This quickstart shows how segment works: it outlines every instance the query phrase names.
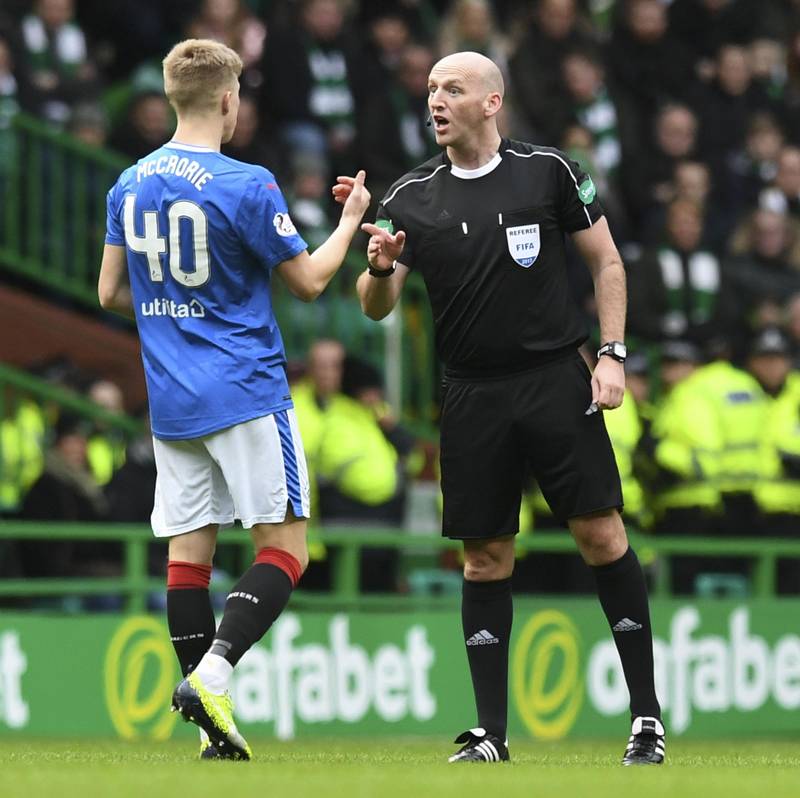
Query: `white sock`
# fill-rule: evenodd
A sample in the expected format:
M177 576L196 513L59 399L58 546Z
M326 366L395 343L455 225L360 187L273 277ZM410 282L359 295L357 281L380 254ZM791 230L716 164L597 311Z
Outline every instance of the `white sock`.
M206 652L195 669L194 673L196 673L204 687L214 694L220 695L224 693L228 687L229 681L234 668L224 657Z

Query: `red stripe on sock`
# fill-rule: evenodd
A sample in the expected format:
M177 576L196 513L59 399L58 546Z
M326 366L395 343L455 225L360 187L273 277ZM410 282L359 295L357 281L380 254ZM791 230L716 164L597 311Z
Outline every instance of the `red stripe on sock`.
M281 549L270 547L259 549L255 559L255 563L260 564L271 564L283 570L289 578L293 588L297 585L302 574L302 569L300 563L293 555L286 551Z
M169 561L167 568L167 590L191 589L208 589L213 566L180 561Z

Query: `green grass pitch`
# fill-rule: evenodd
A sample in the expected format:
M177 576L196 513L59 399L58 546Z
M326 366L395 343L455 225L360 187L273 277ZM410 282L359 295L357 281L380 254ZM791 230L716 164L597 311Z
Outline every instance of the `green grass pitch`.
M661 767L620 768L621 740L553 743L516 742L511 749L514 761L509 765L446 764L446 757L453 749L441 740L400 739L391 741L353 738L282 743L254 739L255 759L249 763L196 761L196 747L175 741L163 744L104 741L37 741L5 737L0 743L0 794L5 798L25 797L92 798L99 796L150 798L279 798L419 798L432 797L529 798L623 798L630 796L653 798L800 798L800 740L691 742L668 740L669 763Z

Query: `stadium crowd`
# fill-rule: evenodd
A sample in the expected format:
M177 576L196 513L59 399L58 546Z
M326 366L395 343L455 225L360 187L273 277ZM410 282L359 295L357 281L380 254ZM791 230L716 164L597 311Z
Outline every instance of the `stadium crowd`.
M212 37L236 49L245 63L238 128L223 153L271 168L283 186L296 224L312 248L332 231L335 211L328 190L333 176L364 168L375 199L402 173L438 152L427 119L427 74L437 57L458 50L478 50L499 64L507 84L501 132L510 137L559 147L592 175L629 273L628 393L623 409L605 414L623 476L627 520L656 534L800 536L800 2L796 0L356 0L80 0L5 0L0 13L0 178L5 134L16 112L29 112L94 146L115 149L134 161L169 139L174 121L163 91L159 58L182 36ZM403 525L407 483L421 468L418 443L388 412L373 365L346 356L341 344L328 340L314 344L294 392L322 521ZM4 512L30 518L148 520L152 455L146 438L125 442L64 413L57 419L29 401L7 403L1 429L0 500ZM674 572L676 589L694 591L698 574L716 570L747 575L748 564L686 560ZM576 586L580 581L540 560L518 570L530 589ZM78 550L55 555L18 552L18 567L26 574L83 560ZM584 266L576 261L569 267L576 301L594 327L592 283ZM377 573L375 589L395 586L392 552L376 552L363 569L365 585ZM98 378L71 384L100 405L121 408L116 386ZM553 525L534 484L522 507L524 529ZM792 563L781 564L779 590L800 592L800 575ZM92 559L100 570L114 566L115 553L94 549Z

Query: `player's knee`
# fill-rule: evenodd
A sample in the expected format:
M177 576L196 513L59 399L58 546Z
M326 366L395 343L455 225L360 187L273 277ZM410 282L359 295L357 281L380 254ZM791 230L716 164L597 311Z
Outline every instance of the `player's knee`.
M168 560L210 565L212 563L215 552L217 526L210 526L170 538L168 545Z
M293 558L298 563L300 575L304 574L309 564L309 555L307 545L303 542L294 542L290 545L276 546L285 552Z
M307 569L309 562L309 554L307 545L303 544L299 549L300 550L294 553L294 554L300 566L301 574L305 573Z

